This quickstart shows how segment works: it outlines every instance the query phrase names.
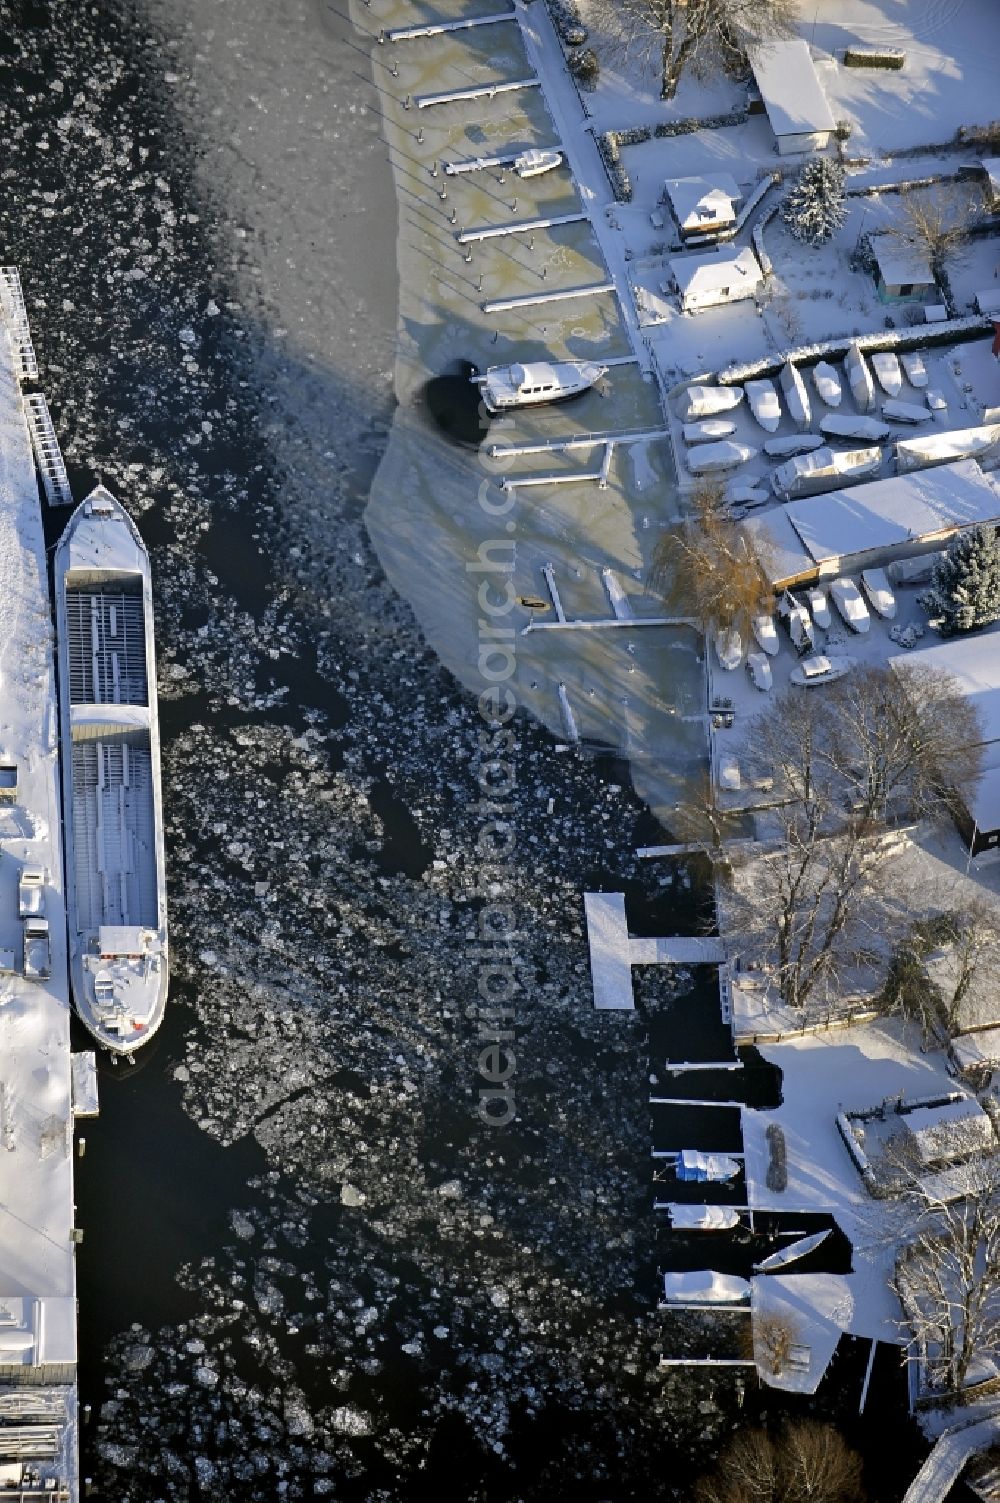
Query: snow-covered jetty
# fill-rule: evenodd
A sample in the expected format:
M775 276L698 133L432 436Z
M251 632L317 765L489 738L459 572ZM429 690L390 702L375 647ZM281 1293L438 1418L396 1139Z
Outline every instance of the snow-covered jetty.
M73 1170L74 1099L62 865L54 670L45 549L39 495L21 390L23 327L11 327L7 300L1 300L0 335L0 833L0 1175L4 1215L0 1219L0 1469L7 1498L42 1497L74 1503L78 1495L76 1285Z

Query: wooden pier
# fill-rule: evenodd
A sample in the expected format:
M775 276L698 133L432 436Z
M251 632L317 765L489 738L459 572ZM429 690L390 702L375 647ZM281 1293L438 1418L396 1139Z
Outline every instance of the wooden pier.
M588 214L582 210L562 215L545 217L496 225L477 227L460 231L455 235L458 242L464 244L484 241L489 239L546 229L588 220Z
M379 39L395 43L401 41L433 36L484 26L517 21L514 10L482 17L478 17L442 22L420 24L390 29Z
M536 454L565 452L578 448L598 447L609 444L622 445L663 439L669 436L665 430L634 430L636 431L589 433L565 439L546 440L519 444L490 444L487 451L491 457L519 457Z
M524 79L500 82L457 90L446 91L416 96L414 102L419 109L450 103L476 100L485 98L492 99L499 94L530 88L540 87L540 80L536 77Z
M488 300L481 304L482 312L487 313L513 310L608 293L615 293L617 289L613 281L606 280L601 282L572 288L515 296L507 298Z

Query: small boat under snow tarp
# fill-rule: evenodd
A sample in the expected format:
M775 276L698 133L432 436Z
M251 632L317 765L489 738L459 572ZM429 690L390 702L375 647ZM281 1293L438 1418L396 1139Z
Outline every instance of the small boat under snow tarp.
M740 1213L734 1208L715 1205L687 1205L669 1202L665 1207L672 1227L676 1230L721 1231L735 1229L740 1223Z
M752 618L751 626L753 634L762 650L770 656L776 656L781 648L773 616L765 613L760 613Z
M819 1247L831 1235L831 1227L820 1232L799 1239L765 1258L754 1266L754 1271L758 1273L776 1272L802 1259Z
M874 399L874 385L870 371L864 357L856 343L849 347L845 360L845 371L854 401L860 412L867 412L872 406Z
M889 397L897 397L902 390L903 375L897 355L892 352L876 352L870 356L872 367L879 384Z
M847 656L829 656L821 654L815 654L803 659L791 672L789 676L792 683L801 687L816 686L834 681L846 675L853 666L854 660Z
M719 418L709 418L682 425L682 434L685 444L694 445L717 441L728 438L737 431L735 422Z
M882 405L882 417L893 422L915 425L931 420L932 414L929 408L925 405L891 399L885 401Z
M906 376L910 383L917 388L924 388L929 383L925 364L921 352L916 350L902 353L899 358Z
M677 400L677 411L682 423L717 415L732 410L742 402L744 393L740 386L718 386L692 385L682 391Z
M678 1155L676 1165L676 1175L679 1180L695 1182L725 1182L734 1178L741 1172L742 1165L740 1160L724 1153L706 1152L695 1150L681 1150Z
M800 372L791 362L787 360L781 371L779 379L789 413L797 428L801 431L807 430L812 420L811 405L807 389Z
M842 386L839 375L833 365L825 361L819 361L812 371L812 380L818 394L825 404L832 407L838 407L842 399Z
M889 435L890 430L887 424L879 419L863 416L853 416L845 414L828 414L821 419L820 426L821 432L828 437L861 440L871 443L883 442Z
M772 381L768 379L749 380L745 384L747 400L756 421L764 430L770 433L776 432L781 418L781 407L778 393Z
M795 499L819 492L838 488L878 474L882 460L882 450L876 447L836 451L824 447L807 454L794 456L772 472L772 485L776 495L789 499Z
M796 435L785 436L765 440L763 444L764 452L771 457L786 457L810 452L819 448L824 444L824 438L820 435L808 433L801 433Z
M730 627L716 632L714 639L715 652L721 667L727 671L733 671L740 666L743 656L743 643L739 632L734 628Z
M758 452L756 448L729 440L696 446L687 453L685 461L688 470L693 475L719 474L733 470L755 457Z
M664 1274L664 1301L684 1305L725 1305L744 1304L750 1300L750 1283L745 1279L711 1270L700 1270L688 1272Z
M902 473L968 458L984 459L1000 453L1000 423L962 429L931 432L910 439L900 440L896 443L897 470Z

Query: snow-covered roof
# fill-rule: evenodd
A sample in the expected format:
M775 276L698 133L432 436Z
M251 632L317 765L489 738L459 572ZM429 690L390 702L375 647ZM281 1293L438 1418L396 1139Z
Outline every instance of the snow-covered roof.
M990 1119L974 1096L936 1106L920 1108L903 1115L901 1119L919 1157L926 1164L958 1159L995 1148L996 1144Z
M750 247L744 247L737 253L720 254L716 252L698 256L690 256L672 259L669 264L671 273L684 300L730 289L743 295L759 286L762 280L760 267Z
M808 45L802 38L776 40L753 51L751 61L755 77L772 129L776 136L834 131L836 123L815 68Z
M721 225L731 224L735 218L735 205L742 196L741 191L733 178L726 173L716 173L711 179L701 176L665 180L665 187L674 214L682 230L700 228L708 221Z
M898 236L885 233L871 236L871 246L882 280L887 286L910 285L915 286L934 285L935 277L928 258L920 248Z
M985 751L980 776L975 791L967 800L968 812L980 832L991 832L1000 830L1000 742L994 742Z
M981 161L981 165L987 177L991 193L995 197L1000 197L1000 157L983 157Z
M960 690L978 711L981 721L984 744L1000 742L1000 631L995 629L981 633L955 637L889 659L890 668L905 662L946 672L955 680ZM991 824L981 828L994 828Z
M789 520L786 507L782 506L761 515L747 519L743 524L745 532L750 536L766 577L773 586L814 572L815 564Z

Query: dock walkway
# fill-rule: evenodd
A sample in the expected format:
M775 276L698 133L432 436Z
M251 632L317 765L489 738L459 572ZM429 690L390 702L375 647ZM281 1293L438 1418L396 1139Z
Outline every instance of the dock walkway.
M635 965L698 965L709 964L724 967L726 956L722 941L716 937L686 936L654 937L634 937L629 934L623 893L584 893L584 899L595 1006L600 1010L633 1010L635 1006L631 972Z
M985 1420L959 1428L952 1428L942 1433L905 1494L903 1503L944 1503L965 1465L976 1454L1000 1442L1000 1416L992 1416Z

